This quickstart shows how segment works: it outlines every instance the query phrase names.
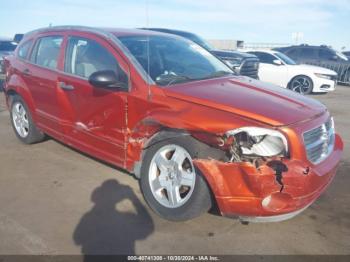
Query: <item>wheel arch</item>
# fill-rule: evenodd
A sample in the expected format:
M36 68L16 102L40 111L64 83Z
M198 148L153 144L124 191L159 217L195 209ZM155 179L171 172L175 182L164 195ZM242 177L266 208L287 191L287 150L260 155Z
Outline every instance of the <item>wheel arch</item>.
M141 170L142 162L148 149L160 143L162 143L168 140L171 141L172 139L181 138L186 140L186 146L191 147L195 154L192 156L193 160L198 159L211 159L222 160L226 157L225 152L217 148L211 146L193 136L192 133L186 130L180 129L164 128L149 138L144 147L141 154L140 160L135 163L134 168L134 174L136 178L140 179L142 175ZM197 167L196 163L193 163L196 169L196 173L202 176L209 190L212 203L212 209L214 212L218 212L218 206L215 194L213 188L217 187L212 177L204 173Z
M313 89L314 87L314 81L310 75L303 73L295 75L289 80L289 81L287 85L287 88L290 89L292 81L298 77L306 77L310 79L312 84Z
M181 129L176 129L163 127L158 131L156 132L143 143L142 151L140 152L140 156L139 161L134 162L133 172L137 178L140 178L141 176L140 172L142 163L145 153L147 149L159 143L176 138L180 138L181 137L187 141L187 146L191 147L195 151L194 159L197 158L203 159L204 158L225 159L225 152L206 143L194 137L191 132Z
M147 149L159 143L176 138L180 138L181 137L187 140L188 146L195 148L195 156L193 156L193 159L210 159L208 158L217 159L222 159L226 157L225 153L221 150L213 147L199 140L192 135L189 131L181 129L174 129L170 128L162 127L159 131L153 134L144 144L144 146L140 154L140 160L135 162L134 163L132 174L133 173L137 179L141 179L141 169L143 160ZM204 179L207 185L211 195L213 206L212 208L217 209L217 204L216 197L213 190L215 187L213 179L205 173L201 172L202 176ZM194 164L197 170L199 170L199 168Z
M37 117L36 116L35 108L36 109L35 105L34 100L29 90L23 81L17 77L17 79L14 84L11 80L7 85L7 86L5 90L6 98L8 107L10 108L11 104L12 96L16 95L20 96L24 101L29 109L32 116L34 122L36 122Z

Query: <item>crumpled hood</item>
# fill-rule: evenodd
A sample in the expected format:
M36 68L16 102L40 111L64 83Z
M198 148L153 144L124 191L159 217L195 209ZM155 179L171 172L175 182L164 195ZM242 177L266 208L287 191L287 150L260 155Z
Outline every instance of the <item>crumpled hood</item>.
M232 76L186 83L174 85L163 90L166 95L175 98L229 112L274 126L278 126L289 125L303 120L310 119L322 114L327 110L325 106L319 102L315 100L283 88L258 81L250 78L239 76Z

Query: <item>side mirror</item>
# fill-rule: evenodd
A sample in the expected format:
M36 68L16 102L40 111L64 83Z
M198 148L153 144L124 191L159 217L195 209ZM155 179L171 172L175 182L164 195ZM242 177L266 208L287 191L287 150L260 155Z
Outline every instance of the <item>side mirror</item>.
M273 64L276 65L280 66L281 64L282 66L282 62L280 60L276 59L274 61L273 59Z
M122 90L126 90L128 86L127 87L127 83L121 82L118 78L115 72L111 70L101 70L103 71L98 71L91 74L88 80L91 85L97 88L116 89Z

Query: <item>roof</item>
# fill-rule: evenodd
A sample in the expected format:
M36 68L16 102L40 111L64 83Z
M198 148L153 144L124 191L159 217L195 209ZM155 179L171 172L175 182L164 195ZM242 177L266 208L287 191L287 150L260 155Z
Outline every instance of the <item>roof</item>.
M166 33L175 34L180 34L180 35L182 34L195 35L194 33L186 31L176 29L162 28L139 28L141 29L154 31Z
M175 37L172 35L159 32L139 29L114 28L99 28L95 27L79 26L73 26L67 25L69 26L57 26L41 28L36 30L31 31L25 34L24 38L28 37L30 35L36 34L38 33L66 31L68 30L75 31L89 32L105 36L106 37L111 36L111 34L118 37L120 36L135 35L145 35L143 36L152 35L165 35Z

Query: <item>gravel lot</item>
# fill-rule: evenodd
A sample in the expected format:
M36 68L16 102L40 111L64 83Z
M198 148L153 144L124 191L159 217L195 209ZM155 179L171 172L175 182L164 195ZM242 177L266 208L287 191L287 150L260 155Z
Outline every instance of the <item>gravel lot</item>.
M350 254L350 174L350 130L350 87L338 86L336 91L329 94L311 96L326 104L335 118L337 131L342 135L345 145L343 160L334 182L318 201L299 216L285 222L242 225L239 221L209 214L188 222L176 223L165 221L153 213L145 204L139 189L137 180L125 173L73 150L53 140L30 146L21 144L15 136L10 125L8 113L5 109L3 93L0 94L0 254L69 254L94 253L179 254Z

